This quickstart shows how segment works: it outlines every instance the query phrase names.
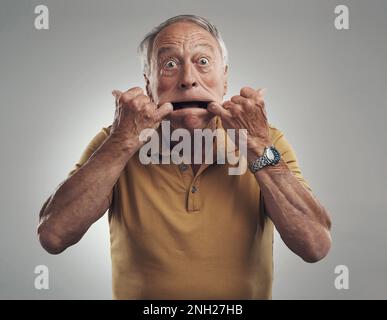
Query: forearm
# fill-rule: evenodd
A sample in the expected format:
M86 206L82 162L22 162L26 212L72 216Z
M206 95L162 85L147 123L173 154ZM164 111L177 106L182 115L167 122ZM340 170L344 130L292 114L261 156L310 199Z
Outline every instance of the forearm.
M120 139L116 137L109 137L81 168L64 182L55 192L50 198L41 212L41 220L38 230L41 243L46 250L52 253L58 253L79 241L90 226L104 214L109 206L109 202L108 198L117 180L130 157L136 152L137 148L135 144L125 143Z
M308 262L314 262L323 258L329 250L331 241L329 232L331 222L327 212L310 191L306 189L298 179L294 176L282 159L276 166L268 166L256 172L255 176L260 186L263 195L266 211L276 227L286 245L294 252Z

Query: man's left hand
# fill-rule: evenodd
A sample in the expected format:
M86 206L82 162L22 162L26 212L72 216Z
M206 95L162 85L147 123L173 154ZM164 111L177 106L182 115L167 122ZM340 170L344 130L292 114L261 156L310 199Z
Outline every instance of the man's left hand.
M225 130L230 129L234 129L238 132L239 129L247 129L247 146L248 158L253 159L262 155L265 147L270 145L268 121L263 98L264 93L264 89L255 90L249 87L245 87L240 90L240 95L235 95L229 100L224 102L222 105L215 102L210 103L207 110L221 117L222 123Z

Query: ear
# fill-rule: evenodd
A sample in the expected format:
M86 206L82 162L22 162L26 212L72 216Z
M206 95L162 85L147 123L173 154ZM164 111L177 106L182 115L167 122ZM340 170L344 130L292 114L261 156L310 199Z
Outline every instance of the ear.
M145 80L146 86L146 92L147 94L150 98L152 102L154 101L153 98L150 87L150 82L148 78L144 73L143 75Z
M228 87L228 65L226 65L224 71L224 95L228 94L227 93Z

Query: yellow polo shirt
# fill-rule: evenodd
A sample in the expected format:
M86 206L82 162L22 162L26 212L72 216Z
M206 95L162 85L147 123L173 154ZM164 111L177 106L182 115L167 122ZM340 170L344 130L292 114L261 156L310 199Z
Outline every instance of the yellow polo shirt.
M113 292L114 299L271 299L273 272L273 222L265 215L259 186L253 174L248 171L241 175L228 175L229 164L220 164L202 165L195 177L190 165L162 164L142 165L137 152L128 162L110 195L109 222L110 228ZM297 163L295 154L282 132L270 125L270 138L273 144L280 152L291 171L306 187L311 189L303 177ZM110 126L101 130L89 144L70 175L80 168L109 135ZM221 128L220 120L216 119L216 128Z

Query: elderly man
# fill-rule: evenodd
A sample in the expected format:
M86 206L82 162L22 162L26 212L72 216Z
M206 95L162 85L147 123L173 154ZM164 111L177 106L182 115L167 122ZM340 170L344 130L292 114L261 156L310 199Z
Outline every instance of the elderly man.
M287 247L307 262L316 262L327 254L331 245L329 215L312 193L297 164L294 152L282 133L268 123L263 98L263 91L245 87L228 101L222 101L227 89L227 54L225 45L216 27L202 17L188 15L173 17L152 30L142 42L139 49L143 62L146 90L136 87L124 92L114 90L116 105L114 123L95 136L68 177L45 203L41 211L38 233L41 244L49 253L57 254L79 241L91 225L109 209L113 289L115 299L270 299L272 294L273 260L273 229L275 225ZM204 128L223 129L247 129L246 156L249 170L239 175L228 175L229 163L152 164L145 165L139 161L139 151L146 142L139 135L146 129L160 129L162 120L169 121L172 130L184 128L190 132ZM213 144L217 148L217 137Z

